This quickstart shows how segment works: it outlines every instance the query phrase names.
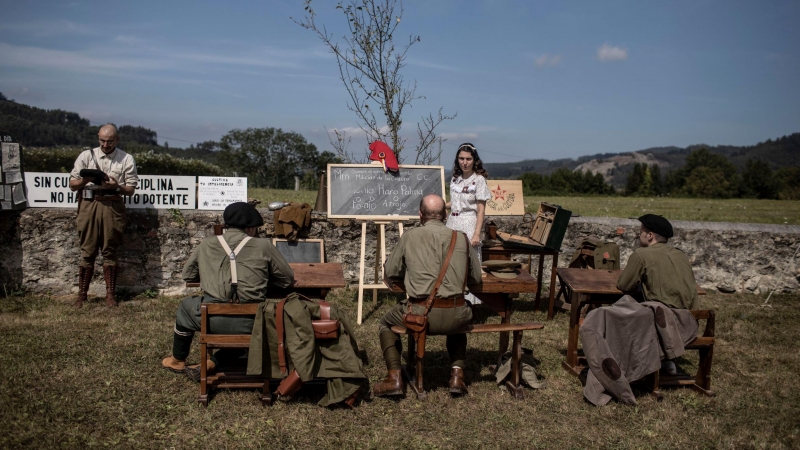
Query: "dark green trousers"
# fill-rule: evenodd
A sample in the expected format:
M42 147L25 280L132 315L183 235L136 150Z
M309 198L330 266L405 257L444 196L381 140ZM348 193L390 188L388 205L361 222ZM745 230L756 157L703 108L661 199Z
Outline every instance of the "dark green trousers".
M466 352L467 344L466 333L456 333L469 323L472 318L472 309L467 305L455 308L432 308L428 315L429 328L428 335L447 335L447 348L451 361L451 366L465 367ZM400 348L400 336L391 332L391 326L403 326L402 316L409 310L407 300L403 300L387 312L381 319L379 325L379 332L382 350L388 369L400 369L400 355L397 349ZM425 310L421 305L412 305L414 314L423 314ZM392 340L390 335L395 336Z

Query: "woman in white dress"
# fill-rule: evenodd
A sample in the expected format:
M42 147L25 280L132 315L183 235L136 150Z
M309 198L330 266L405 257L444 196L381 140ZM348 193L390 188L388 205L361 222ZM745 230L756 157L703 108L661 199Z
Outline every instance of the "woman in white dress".
M456 155L450 187L450 201L447 205L451 211L446 224L449 228L466 233L480 260L481 254L481 235L484 219L486 201L492 197L486 182L487 173L483 168L482 162L474 146L470 142L459 145ZM481 303L473 294L466 294L465 299L475 304Z

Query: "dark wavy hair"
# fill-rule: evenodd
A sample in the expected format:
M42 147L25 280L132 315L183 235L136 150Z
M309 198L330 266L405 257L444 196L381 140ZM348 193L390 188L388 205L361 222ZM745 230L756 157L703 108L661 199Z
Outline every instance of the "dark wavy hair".
M458 148L456 153L453 171L452 175L454 180L458 177L464 175L459 164L458 157L461 152L469 152L473 158L474 162L473 164L474 172L488 179L488 172L483 168L483 164L474 145L470 143L463 143Z

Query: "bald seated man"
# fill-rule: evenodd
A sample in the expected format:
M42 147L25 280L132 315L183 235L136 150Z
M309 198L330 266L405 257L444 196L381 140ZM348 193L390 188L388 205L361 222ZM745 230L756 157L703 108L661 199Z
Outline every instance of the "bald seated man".
M454 232L443 223L446 216L444 199L437 195L428 195L421 200L419 211L421 226L406 232L400 239L392 254L387 259L384 272L387 284L391 284L393 279L402 279L409 298L402 300L383 316L379 324L379 338L388 373L386 378L372 387L375 396L395 396L404 394L404 384L401 376L400 337L390 330L393 325L403 326L403 315L410 310L415 314L421 315L425 313L425 304L442 269ZM436 293L433 306L428 315L428 335L447 335L447 348L451 362L450 393L455 396L467 393L464 376L467 342L466 333L456 333L472 320L472 309L465 303L463 289L465 284L476 285L481 283L481 268L479 258L463 233L457 231L455 249L441 285ZM466 261L469 255L469 267Z
M100 128L98 135L100 147L83 151L78 157L70 174L69 188L73 191L78 191L79 200L77 222L81 255L79 263L79 294L74 306L81 307L87 299L88 290L94 271L95 260L99 252L103 257L103 270L106 287L106 306L117 306L115 291L118 272L117 259L117 250L122 242L126 219L126 211L122 197L134 195L138 182L138 175L134 159L131 155L116 147L119 140L117 127L112 124L106 124Z

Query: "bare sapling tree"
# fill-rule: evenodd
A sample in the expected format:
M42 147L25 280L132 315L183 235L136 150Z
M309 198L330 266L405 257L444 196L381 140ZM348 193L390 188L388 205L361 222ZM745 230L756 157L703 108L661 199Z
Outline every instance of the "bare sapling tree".
M302 27L315 32L336 57L341 79L349 95L348 108L356 114L361 128L369 141L380 140L389 143L402 163L406 139L399 134L403 124L402 115L405 108L410 106L414 100L426 98L416 93L417 86L416 81L407 83L400 71L406 66L406 56L410 48L421 39L413 34L402 48L396 48L394 38L403 15L402 2L397 0L350 0L346 3L340 2L335 8L342 11L347 21L348 33L339 40L322 25L315 22L315 13L311 6L311 0L305 0L305 15L302 21L293 20ZM443 121L455 119L456 115L444 115L441 107L435 116L431 113L416 124L419 141L416 145L414 163L427 165L438 159L441 152L433 144L438 138L435 130ZM330 141L341 158L348 160L355 160L347 151L344 136L337 132L336 141Z

